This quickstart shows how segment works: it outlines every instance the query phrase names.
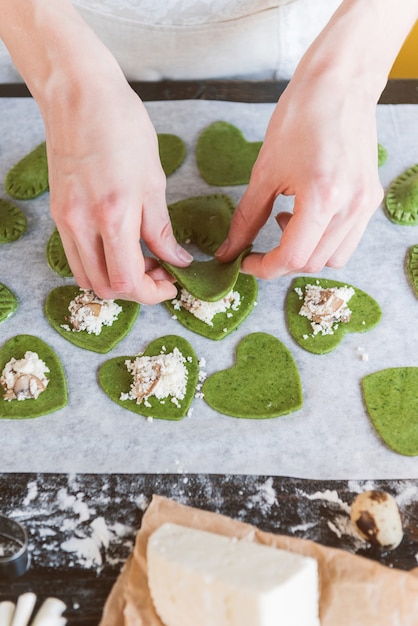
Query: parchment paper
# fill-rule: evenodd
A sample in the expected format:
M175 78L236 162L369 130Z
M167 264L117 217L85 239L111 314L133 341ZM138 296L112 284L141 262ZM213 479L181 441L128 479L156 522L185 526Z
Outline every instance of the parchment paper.
M211 513L185 506L155 495L144 517L141 528L137 535L134 549L112 590L104 609L103 616L99 626L163 626L155 612L147 585L146 545L149 537L159 526L168 521L199 529L206 530L227 536L285 549L316 558L318 562L320 578L320 619L323 626L411 626L416 623L418 612L418 568L409 572L394 570L362 557L353 555L338 549L328 548L311 541L262 532L255 527L215 513Z
M0 246L0 278L19 298L17 314L0 325L0 344L19 333L33 333L48 343L57 353L64 365L69 389L69 405L61 411L34 420L0 420L0 441L7 441L0 454L0 472L127 473L168 473L173 472L278 475L323 479L411 478L418 476L418 459L405 457L391 451L376 434L365 411L360 389L362 376L386 367L418 365L418 302L409 285L403 264L408 247L418 242L418 229L394 225L388 220L382 207L377 210L354 256L343 270L323 270L320 275L352 284L374 296L384 310L381 324L369 333L348 335L334 352L321 356L310 354L295 344L285 327L284 304L292 277L286 277L271 281L259 281L258 306L237 331L217 343L190 332L173 319L163 305L143 307L132 331L109 355L100 355L77 348L58 335L50 326L43 313L44 299L53 288L73 281L56 276L46 263L45 248L54 225L49 214L49 193L31 202L16 202L28 216L28 232L18 241ZM179 422L155 420L151 423L114 404L97 385L97 370L107 358L137 354L160 335L177 333L189 340L200 359L205 358L207 374L232 366L239 340L254 331L265 331L279 338L292 352L302 378L304 405L300 411L273 420L241 420L216 413L200 397L193 400L193 415ZM195 195L226 193L237 203L246 186L214 188L204 182L196 168L195 148L198 135L210 122L221 119L240 127L249 141L262 140L274 105L199 101L151 102L146 105L157 131L176 133L187 143L187 161L167 180L167 199L169 203ZM418 161L418 105L380 105L377 112L378 138L390 155L379 173L385 189L396 176ZM45 138L44 128L36 103L30 99L1 99L0 104L0 185L12 165ZM265 250L276 245L281 235L273 217L256 239L255 250ZM274 212L292 207L292 198L279 197ZM361 361L360 347L368 354L368 361Z

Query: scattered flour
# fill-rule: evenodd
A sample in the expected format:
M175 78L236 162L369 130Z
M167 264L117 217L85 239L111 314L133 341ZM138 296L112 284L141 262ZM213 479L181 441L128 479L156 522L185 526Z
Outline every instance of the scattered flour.
M334 490L326 490L323 492L316 492L313 494L306 494L306 497L311 500L324 500L336 504L340 506L342 510L349 514L350 512L350 505L339 498L338 493Z

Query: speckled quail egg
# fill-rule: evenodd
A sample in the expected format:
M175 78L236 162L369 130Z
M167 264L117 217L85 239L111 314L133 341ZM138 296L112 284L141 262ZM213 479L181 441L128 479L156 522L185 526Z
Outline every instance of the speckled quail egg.
M390 550L394 549L401 543L403 536L402 522L399 510L395 500L388 492L371 490L360 493L355 499L351 506L350 516L352 524L360 536L371 544Z

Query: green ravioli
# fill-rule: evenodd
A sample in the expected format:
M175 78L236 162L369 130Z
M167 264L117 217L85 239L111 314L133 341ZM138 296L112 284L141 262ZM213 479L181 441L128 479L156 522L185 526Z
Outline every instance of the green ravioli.
M25 233L27 226L27 220L21 209L5 199L0 198L0 243L8 243L17 240Z
M235 310L229 309L229 311L217 313L212 320L213 325L209 325L201 320L191 313L183 308L178 309L174 306L173 301L167 301L164 303L173 316L188 329L194 332L214 340L221 340L237 328L252 311L258 294L258 285L256 280L253 276L245 275L240 273L233 289L240 294L240 302L239 307Z
M159 133L158 138L159 152L161 164L167 177L175 172L184 161L186 153L186 148L185 144L181 138L173 134L169 134Z
M40 195L49 189L47 156L46 151L46 144L43 142L13 166L6 176L5 183L5 189L8 194L16 199L25 200L31 199Z
M81 348L99 353L106 353L113 349L130 331L137 317L140 308L139 304L130 301L120 300L115 301L123 308L117 319L111 326L103 326L101 333L99 335L91 334L85 331L75 332L62 328L67 322L69 315L68 307L70 303L81 291L77 286L73 285L56 287L48 295L45 304L45 314L52 327L64 338L75 345Z
M418 297L418 243L409 249L407 253L406 262L407 272L413 289L416 296Z
M417 164L406 170L392 182L386 195L386 206L389 219L397 224L414 226L418 224L418 164Z
M20 359L24 357L26 351L36 352L40 359L44 361L50 371L47 375L49 382L46 388L37 399L15 400L9 401L3 400L4 393L0 385L0 418L15 419L33 418L54 412L66 406L68 399L64 370L60 361L53 349L40 339L34 336L21 334L14 337L7 341L0 350L0 374L11 358Z
M72 277L73 275L66 256L60 235L58 230L55 227L47 243L46 254L48 264L53 271L62 277Z
M199 367L196 355L191 345L184 338L174 335L167 335L151 342L141 356L156 356L163 352L170 354L176 347L186 359L185 365L188 371L187 390L184 398L179 401L179 407L171 401L170 397L160 400L154 396L150 396L147 400L150 406L145 406L143 402L138 405L135 400L120 400L121 393L128 393L132 382L132 376L125 364L125 360L134 360L136 356L125 356L113 358L102 365L99 371L99 383L107 395L116 403L126 409L143 416L171 420L180 420L186 415L193 400L198 379Z
M365 376L362 381L363 394L367 410L375 429L388 446L398 453L408 456L418 456L418 367L400 367L398 368L390 368Z
M213 123L202 132L198 139L196 150L197 165L201 175L205 181L211 185L223 186L245 184L249 182L251 171L262 145L263 141L248 142L239 128L225 121L218 121Z
M298 370L290 351L275 337L267 333L257 332L247 336L239 343L236 353L236 363L231 368L217 372L208 377L203 386L204 398L208 405L218 412L237 418L253 418L257 419L278 417L300 409L303 404L303 398L301 382Z
M231 219L235 207L230 197L219 194L205 196L191 197L169 206L169 213L175 237L180 243L191 242L196 244L202 252L212 256L217 249L227 236ZM161 261L161 265L176 278L179 284L196 298L212 302L220 299L232 289L237 279L242 259L249 252L248 248L236 259L229 263L221 263L215 258L205 261L194 261L185 268L180 268L168 263Z
M201 251L209 255L213 255L221 244L227 237L232 215L235 209L235 204L229 196L221 194L213 194L209 195L190 197L169 205L168 208L175 238L181 243L194 242Z
M4 285L5 284L0 283L0 322L4 321L8 318L16 311L18 304L17 298L13 292Z
M380 167L386 162L388 154L386 148L382 145L379 142L378 147L378 167Z
M327 279L320 279L310 276L295 278L290 287L286 301L286 309L288 329L294 340L304 349L314 354L324 354L332 351L340 344L345 334L352 332L365 332L376 326L381 318L381 309L378 303L366 293L354 287L355 293L348 302L348 307L352 312L350 321L346 323L339 323L333 334L325 335L319 333L314 336L310 321L299 314L303 301L295 290L300 289L304 295L306 285L310 284L319 285L324 288L351 286L345 283Z
M237 280L243 257L249 253L249 248L240 254L235 260L228 263L221 263L215 258L208 261L194 261L188 266L184 268L180 268L165 262L161 262L161 265L176 278L177 282L196 298L210 302L219 300L231 291Z

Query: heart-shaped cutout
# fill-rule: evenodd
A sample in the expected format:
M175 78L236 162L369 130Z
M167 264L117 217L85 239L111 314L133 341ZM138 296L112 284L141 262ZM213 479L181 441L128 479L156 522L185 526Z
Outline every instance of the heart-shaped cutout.
M7 287L4 284L0 283L0 322L2 322L9 318L16 310L18 305L18 301L14 293Z
M235 209L235 204L229 196L220 194L190 197L169 205L168 208L175 238L180 243L194 242L203 253L213 255L221 244L226 238L228 234L232 215Z
M23 158L10 169L6 176L5 183L5 189L8 194L13 197L20 200L26 200L34 198L49 190L48 169L46 148L46 144L44 141Z
M174 318L174 317L189 330L213 340L220 340L227 336L241 324L252 311L257 298L258 290L258 284L254 277L249 275L239 274L238 278L232 290L239 294L239 305L230 307L227 311L216 313L210 324L206 323L178 304L178 300L168 301L164 303Z
M201 175L206 182L211 185L224 186L245 184L249 182L251 171L256 160L263 142L262 141L248 142L239 128L225 121L218 121L213 123L201 133L197 141L196 152L197 165Z
M363 396L368 413L375 429L386 444L395 451L403 455L410 456L418 456L418 367L401 367L385 369L365 376L362 381Z
M179 420L186 416L192 402L198 380L199 368L197 357L191 345L184 338L174 335L167 335L151 342L141 356L157 356L161 354L171 354L176 347L185 359L185 366L187 370L187 383L185 396L175 403L171 401L170 396L160 399L152 395L148 396L146 405L143 400L139 405L134 399L121 400L121 394L128 394L133 380L132 374L127 370L126 361L133 361L136 356L124 356L111 359L101 366L99 372L99 383L107 395L116 403L126 409L143 416L171 420Z
M303 397L300 376L294 360L289 350L275 337L267 333L257 332L247 336L239 343L236 353L236 364L228 369L217 372L208 377L203 386L204 399L214 410L227 415L240 418L273 418L299 410L303 404Z
M5 199L0 198L0 243L7 243L18 240L25 232L27 228L27 220L21 209Z
M59 232L55 227L47 243L46 254L48 264L53 271L62 277L72 277L73 274L68 262Z
M320 279L313 277L305 276L294 279L289 290L286 301L287 324L290 333L294 340L304 349L315 354L323 354L331 352L340 344L345 334L352 332L365 332L370 330L378 324L382 314L380 306L373 298L363 291L352 286L354 293L348 302L348 306L351 311L351 317L349 321L339 323L334 326L331 334L314 334L310 319L299 314L304 300L305 289L307 285L317 285L324 289L344 287L352 287L348 284L328 279Z
M85 331L75 332L70 329L68 331L64 326L68 325L67 320L70 314L68 308L70 303L82 291L76 286L72 285L56 287L49 293L45 302L45 313L48 320L52 327L63 337L68 341L81 348L99 353L106 353L113 349L130 331L137 317L140 307L138 303L122 300L115 301L123 308L117 319L111 326L103 326L99 335L91 334Z
M389 219L394 222L401 225L418 225L418 164L417 164L406 170L392 182L387 192L385 201Z
M186 152L186 148L185 144L181 138L173 134L161 133L157 135L158 141L160 161L165 174L168 177L178 169L185 159Z
M49 380L45 390L41 393L37 399L16 400L8 401L4 400L4 391L0 385L0 418L15 419L33 418L57 411L67 405L68 399L65 374L60 360L52 348L39 338L31 335L22 335L10 338L0 350L0 374L6 365L13 357L17 360L22 359L27 351L35 352L50 370L47 376Z

